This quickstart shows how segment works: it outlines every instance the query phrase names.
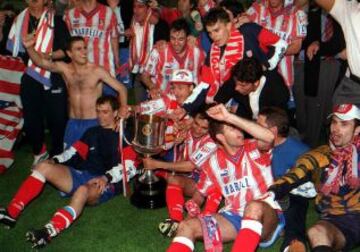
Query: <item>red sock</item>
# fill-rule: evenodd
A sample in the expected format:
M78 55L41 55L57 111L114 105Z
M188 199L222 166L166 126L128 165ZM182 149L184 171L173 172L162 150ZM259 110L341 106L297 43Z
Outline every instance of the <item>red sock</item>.
M174 239L167 250L167 252L191 252L194 250L194 246L193 242L189 239L185 237L175 237Z
M7 209L8 212L11 217L16 219L24 208L33 199L41 192L45 182L45 177L44 179L43 175L36 171L34 171L23 183L20 187L16 194L8 206Z
M68 206L58 210L57 211L53 216L50 222L54 227L58 235L61 231L67 228L72 224L76 217L76 213L74 209L72 207Z
M181 187L177 185L171 184L169 184L166 189L166 201L170 218L173 220L179 221L183 220L183 210L185 201L183 196L183 192Z
M222 193L214 192L209 195L208 195L205 206L203 212L205 214L209 214L216 213L219 205L221 201L222 195L220 194Z
M241 223L241 227L240 232L239 232L232 248L232 252L240 251L245 252L254 252L259 244L262 230L262 224L259 222L255 220L249 219L243 219Z

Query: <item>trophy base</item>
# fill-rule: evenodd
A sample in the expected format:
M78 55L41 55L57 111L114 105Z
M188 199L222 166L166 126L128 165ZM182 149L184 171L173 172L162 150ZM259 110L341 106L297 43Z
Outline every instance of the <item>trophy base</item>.
M157 177L156 181L151 181L151 183L143 179L143 175L139 177L135 178L134 185L134 192L130 199L131 204L132 204L138 208L147 209L153 209L165 207L166 203L165 197L166 181L162 178Z

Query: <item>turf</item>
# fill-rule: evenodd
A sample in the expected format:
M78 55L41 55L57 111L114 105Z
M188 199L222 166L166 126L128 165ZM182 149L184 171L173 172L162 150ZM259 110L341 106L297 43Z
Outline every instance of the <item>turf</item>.
M134 252L139 251L165 251L171 240L164 238L158 233L157 228L158 223L166 217L166 208L154 210L144 210L138 209L131 205L128 199L120 196L104 204L96 207L88 207L76 222L67 230L53 240L43 251L130 251ZM50 186L47 186L41 195L28 206L13 229L7 230L0 228L0 251L31 251L31 245L25 241L25 232L31 228L37 228L41 227L48 222L55 210L65 205L68 200L60 197L57 191ZM16 164L4 174L0 176L0 205L6 205L14 194L21 182L30 172L30 167L32 160L29 146L24 145L16 153ZM316 215L311 206L308 216L308 225L314 222ZM257 251L279 251L280 239L274 246L268 249L260 249ZM196 251L203 251L203 247L201 242L197 242ZM224 251L230 251L231 244L226 244Z

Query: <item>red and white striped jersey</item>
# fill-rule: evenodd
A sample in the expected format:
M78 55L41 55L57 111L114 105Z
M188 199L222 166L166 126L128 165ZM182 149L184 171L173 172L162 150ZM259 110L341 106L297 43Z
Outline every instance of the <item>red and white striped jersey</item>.
M169 83L173 70L182 69L187 69L191 71L194 77L195 83L197 85L201 67L204 63L205 59L205 54L202 50L197 47L187 47L186 51L185 56L181 58L177 56L169 42L164 50L158 51L155 47L152 51L147 61L144 71L152 77L152 81L156 84L157 88L161 89L164 93L168 93L170 91L170 87Z
M261 199L266 195L268 187L273 183L273 178L271 168L271 153L261 153L257 148L257 144L255 140L246 140L244 144L235 156L231 157L223 148L218 148L216 152L207 160L203 167L200 179L197 186L199 191L206 195L209 190L215 188L222 193L225 200L225 207L221 210L229 211L242 216L247 203L255 199ZM280 209L277 203L272 202L273 207Z
M249 16L250 20L268 29L290 44L293 40L298 39L302 39L306 37L307 31L307 16L305 12L293 5L288 6L283 8L280 12L276 14L272 14L270 9L267 4L262 3L254 2L251 7L247 11L247 15ZM280 73L283 77L288 87L291 88L293 84L294 80L294 72L293 67L294 55L284 56L278 65L278 69Z
M111 42L111 38L117 37L117 22L116 17L111 8L101 4L97 4L96 8L89 13L84 12L79 8L73 8L66 12L64 16L64 20L72 36L80 36L84 37L87 44L88 52L88 59L90 62L103 67L115 77L115 72L114 57Z

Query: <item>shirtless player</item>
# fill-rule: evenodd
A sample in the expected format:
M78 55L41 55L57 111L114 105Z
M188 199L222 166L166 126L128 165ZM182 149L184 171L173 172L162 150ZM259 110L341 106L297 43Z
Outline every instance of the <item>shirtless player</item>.
M97 125L96 112L96 99L102 95L102 82L106 83L118 92L118 100L121 105L119 112L120 117L125 117L127 113L127 91L124 85L115 79L103 68L88 62L87 53L87 47L83 37L72 37L69 42L66 52L71 59L71 63L67 63L59 61L53 62L45 58L40 54L34 50L34 45L35 41L33 35L27 35L23 40L24 47L26 48L29 55L35 64L49 71L60 73L64 79L67 87L69 99L69 120L66 129L64 138L65 148L70 146L81 137L84 132L90 127Z

